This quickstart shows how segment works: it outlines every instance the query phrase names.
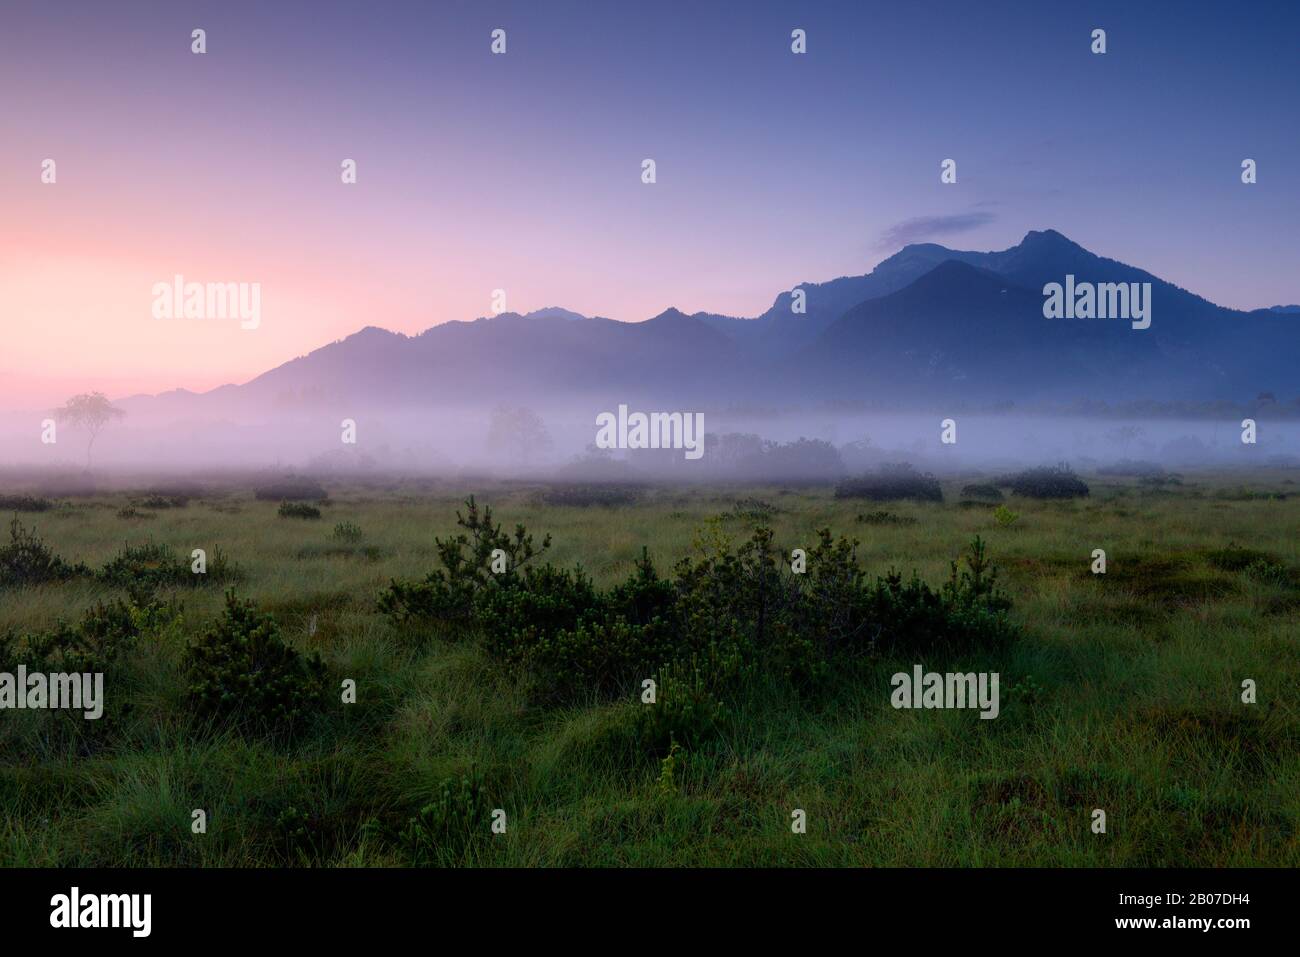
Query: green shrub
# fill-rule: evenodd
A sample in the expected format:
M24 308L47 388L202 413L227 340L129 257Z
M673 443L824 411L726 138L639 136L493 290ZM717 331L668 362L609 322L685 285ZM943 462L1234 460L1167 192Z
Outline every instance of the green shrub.
M165 602L158 598L151 583L129 583L126 588L128 597L126 604L130 610L133 623L141 634L161 636L168 631L181 638L181 629L184 623L183 604L173 596Z
M43 512L55 507L51 500L26 495L0 495L0 512Z
M570 699L586 693L610 695L628 690L632 682L648 677L650 667L672 659L677 644L665 618L674 605L673 585L660 579L645 551L628 580L602 595L580 568L570 571L547 565L530 569L512 584L483 592L475 613L489 654L506 665L530 671L535 679L537 696L547 699Z
M319 519L322 515L319 508L303 503L284 501L279 505L278 515L283 518Z
M668 665L657 676L656 700L655 704L642 704L638 713L637 737L640 750L649 754L666 755L674 742L682 742L688 749L695 750L715 736L725 724L727 717L726 707L710 690L708 677L696 669L675 669Z
M682 747L674 740L670 745L667 753L660 762L660 771L656 783L657 793L663 798L672 797L678 793L678 787L676 779L676 771L679 763L682 759L678 756L682 753Z
M737 501L734 507L726 516L730 518L758 522L767 522L781 510L774 505L763 500L751 497Z
M1010 701L1032 707L1042 701L1045 695L1043 687L1039 685L1032 675L1027 675L1023 678L1011 684L1008 690L1008 697Z
M104 674L99 717L84 721L84 710L51 710L22 736L13 738L8 727L0 738L0 751L29 750L34 746L45 752L60 752L70 757L85 757L109 747L124 727L122 720L135 709L135 697L128 691L137 682L139 673L133 659L148 613L131 602L116 599L91 606L75 624L60 619L51 627L35 632L18 633L12 630L0 632L0 671L14 673L21 664L31 673ZM87 711L91 701L82 699Z
M567 697L588 686L604 692L611 673L624 671L616 664L635 654L636 634L602 618L601 597L581 569L563 570L547 564L509 587L491 588L482 591L472 612L484 635L485 646L493 658L510 667L531 670L539 682L542 697Z
M470 519L457 519L476 536L440 544L445 566L417 584L394 583L380 598L381 607L400 621L426 619L476 626L489 656L508 668L531 676L534 696L550 702L631 694L644 679L667 668L670 674L705 676L710 694L735 687L759 673L800 690L821 686L839 661L883 651L929 652L937 647L961 649L999 647L1015 634L1005 616L1010 601L999 591L981 539L974 539L960 571L954 561L950 580L936 591L914 576L906 582L896 572L870 581L858 564L855 543L820 530L802 573L794 573L769 529L760 527L737 548L721 532L721 519L715 519L697 544L700 556L679 561L671 578L662 578L645 551L626 582L599 592L581 569L565 570L546 565L494 576L486 572L488 546L500 546L505 536L472 508ZM517 527L516 542L531 543L531 536Z
M10 542L0 547L0 587L14 587L64 581L89 574L89 570L83 563L69 564L55 554L36 533L36 529L26 530L15 515L10 524Z
M876 472L845 480L836 487L835 498L864 498L876 501L912 500L941 502L943 498L941 486L937 478L931 474L917 472L911 464L902 463L891 465L882 465Z
M359 526L350 522L342 522L335 525L333 532L333 538L340 541L353 542L359 542L363 537L363 532Z
M218 546L214 546L206 561L206 570L204 574L195 573L190 559L175 553L169 544L151 541L138 545L127 545L98 571L98 579L109 586L127 588L131 587L160 588L224 583L240 578L240 573Z
M291 805L277 812L274 824L274 832L285 859L297 863L310 863L317 844L318 822L295 806Z
M87 611L80 622L75 626L61 620L49 631L21 634L12 631L0 634L0 670L11 672L21 663L33 671L86 672L103 672L124 655L137 640L140 630L134 607L120 600L99 603Z
M1089 487L1066 465L1062 464L1055 467L1044 467L1026 470L1012 477L1009 483L1014 494L1039 499L1063 499L1089 496Z
M260 730L291 730L310 715L322 704L326 669L317 652L305 657L282 641L274 617L257 611L252 602L240 602L232 591L227 593L225 612L186 653L187 691L198 712Z
M650 664L679 664L704 669L718 688L735 687L760 669L798 686L815 685L825 674L824 656L837 637L826 630L833 623L823 614L824 607L843 597L841 575L850 575L850 586L861 574L853 558L855 546L841 539L838 547L831 543L829 532L822 529L820 545L807 552L807 574L793 575L785 559L789 552L776 548L770 528L759 527L738 548L714 533L696 544L701 557L680 560L674 570L676 601L671 611L670 630L680 638L675 655ZM835 561L848 561L850 565L831 569Z
M966 484L961 490L961 495L965 498L983 502L1002 502L1004 497L998 486L987 483Z
M992 512L997 523L1000 527L1007 528L1011 527L1019 518L1019 514L1012 511L1004 505L1000 505Z
M1287 568L1279 563L1267 560L1257 560L1249 565L1243 572L1247 577L1264 584L1279 587L1284 587L1290 585L1290 576Z
M109 585L124 587L134 584L145 584L160 587L190 584L193 576L188 562L176 555L169 545L150 541L140 545L126 545L115 557L105 564L98 574L99 579Z
M1246 548L1230 543L1227 547L1209 551L1205 557L1211 566L1223 571L1234 572L1241 572L1257 564L1281 564L1274 555L1258 550Z
M434 800L423 806L417 814L409 820L403 832L403 841L415 866L448 866L462 862L466 848L475 841L490 837L490 807L485 796L482 777L474 772L443 782Z
M465 530L446 540L435 539L435 546L443 567L434 571L421 582L401 583L394 580L378 599L378 609L399 621L424 620L450 624L468 622L474 615L476 598L489 589L515 585L527 563L550 547L550 535L546 536L538 550L522 525L517 525L513 537L503 532L500 524L493 524L490 505L484 508L481 515L472 495L466 502L466 515L456 512L457 524ZM499 574L492 571L493 553L499 550L505 555L505 571Z
M984 542L977 535L963 557L964 569L953 561L949 580L937 592L914 576L906 583L898 573L892 573L881 579L869 592L868 615L872 645L893 654L916 655L941 647L955 651L1004 648L1016 634L1005 615L1011 604L1009 598L996 586L997 573L988 561Z
M188 503L188 499L182 496L167 496L159 494L150 494L135 503L144 508L159 510L185 507Z

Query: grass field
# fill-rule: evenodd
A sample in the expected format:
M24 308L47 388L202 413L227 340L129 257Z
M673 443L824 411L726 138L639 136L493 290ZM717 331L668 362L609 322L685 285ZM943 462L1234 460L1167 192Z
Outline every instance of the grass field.
M439 849L432 863L499 866L824 865L1296 866L1300 860L1300 488L1286 472L1189 476L1177 487L1087 476L1092 496L1061 502L1007 499L1016 520L1003 526L988 506L959 504L961 483L946 483L944 504L835 500L830 489L655 489L627 507L544 506L535 487L332 487L320 519L280 518L276 504L235 489L123 518L132 494L63 500L48 511L20 515L62 558L100 568L126 543L165 542L182 555L218 546L241 570L238 593L272 614L293 646L319 650L334 677L356 679L357 703L336 703L293 740L270 739L200 720L188 706L181 666L185 645L223 610L223 585L177 588L182 623L140 641L106 696L131 708L97 729L62 712L0 711L0 863L7 865L401 866L426 862L403 836L429 802L462 800L462 780L473 781L473 800L507 812L504 835L484 829ZM986 540L1021 634L1008 652L870 661L836 675L829 691L810 700L759 686L727 704L727 721L717 736L670 759L617 746L639 698L539 707L472 636L427 637L378 613L375 599L391 579L422 578L437 562L433 539L455 531L455 511L471 491L505 522L554 536L550 562L582 565L601 586L626 578L644 544L664 568L690 551L698 529L745 498L768 502L781 548L810 547L820 526L860 539L859 559L873 573L894 567L937 583L976 533ZM975 711L893 710L889 677L918 663L933 671L999 671L1001 716L981 721ZM0 631L49 628L115 593L87 578L0 592ZM720 528L743 539L754 521L731 515ZM1257 682L1258 704L1242 703L1242 680ZM1095 548L1106 549L1107 573L1090 572ZM207 833L192 834L192 810L206 811ZM791 833L793 810L806 811L807 833ZM357 525L360 539L333 536L338 523ZM1092 832L1093 809L1106 811L1106 833Z

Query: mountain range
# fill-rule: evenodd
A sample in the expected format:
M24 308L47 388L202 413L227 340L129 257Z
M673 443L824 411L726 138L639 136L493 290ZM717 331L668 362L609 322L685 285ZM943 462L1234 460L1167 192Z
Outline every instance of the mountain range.
M417 408L581 400L608 409L622 402L676 410L715 403L781 405L844 401L920 406L956 400L975 405L1038 402L1247 400L1265 391L1288 399L1300 393L1300 309L1286 305L1246 312L1224 308L1132 265L1098 256L1051 229L1029 232L1017 246L994 252L960 251L929 243L908 245L864 275L802 285L806 309L794 312L794 290L780 292L765 313L749 319L670 309L640 323L585 316L557 307L440 324L412 337L370 326L243 383L200 394L183 390L122 400L128 411L193 415L244 408L365 406ZM1043 313L1045 283L1064 283L1068 274L1078 283L1151 283L1151 328L1138 331L1123 319L1046 319Z

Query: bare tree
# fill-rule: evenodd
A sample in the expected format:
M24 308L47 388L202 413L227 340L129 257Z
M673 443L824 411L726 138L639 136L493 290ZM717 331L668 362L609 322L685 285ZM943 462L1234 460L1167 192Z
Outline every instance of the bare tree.
M86 471L90 470L92 447L100 431L111 422L126 416L124 411L112 405L102 393L92 392L77 395L71 398L61 407L53 412L57 420L68 424L74 427L85 428L89 434L87 449Z

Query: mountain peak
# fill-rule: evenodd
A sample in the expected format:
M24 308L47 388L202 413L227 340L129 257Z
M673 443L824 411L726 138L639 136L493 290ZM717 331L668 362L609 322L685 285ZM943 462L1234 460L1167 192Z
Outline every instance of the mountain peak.
M383 341L408 338L404 335L373 325L368 325L345 337L342 341Z
M1019 244L1021 248L1063 248L1082 249L1079 245L1054 229L1047 229L1043 230L1030 230Z
M940 244L928 242L922 242L918 243L910 243L905 245L896 253L892 256L887 258L892 259L901 256L906 253L919 253L950 252L949 248Z
M805 391L815 399L861 398L868 382L872 399L925 403L939 396L978 402L1091 394L1100 388L1127 399L1253 396L1263 389L1284 390L1294 381L1294 359L1300 339L1299 306L1281 305L1247 314L1224 310L1133 266L1093 254L1054 229L1028 231L1019 245L991 252L952 250L933 243L912 244L877 265L870 275L799 284L807 311L794 312L792 291L784 291L759 321L668 308L641 323L589 318L554 305L528 313L442 323L413 338L371 325L237 386L225 386L199 396L180 392L156 398L160 410L247 408L259 414L279 401L418 409L460 401L486 381L503 383L515 400L559 391L574 396L695 396L691 401L728 403L755 398L753 382L779 381ZM1045 322L1041 289L1072 274L1085 282L1150 282L1157 298L1155 332L1133 336L1125 323Z
M579 313L557 306L549 306L529 312L522 318L529 319L536 319L557 318L576 321L588 318Z
M687 315L675 307L669 307L659 314L646 321L649 322L680 322L689 320L691 317Z

